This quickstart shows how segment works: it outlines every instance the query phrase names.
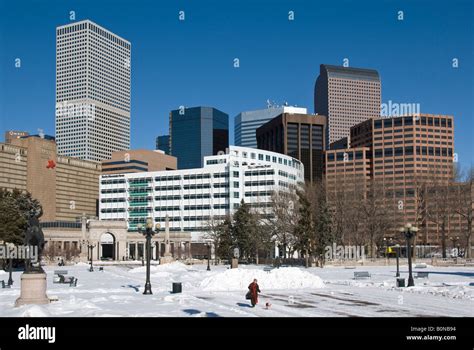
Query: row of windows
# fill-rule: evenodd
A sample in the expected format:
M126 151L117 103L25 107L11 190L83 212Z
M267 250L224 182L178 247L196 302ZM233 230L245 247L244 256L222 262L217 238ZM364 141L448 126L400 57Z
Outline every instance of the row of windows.
M206 189L210 188L210 184L209 183L206 183L202 184L187 184L183 186L184 191L185 190L192 189ZM215 185L220 185L218 184L214 184L214 188L218 187Z
M254 197L271 196L273 193L273 191L253 191L251 192L245 192L245 197Z
M417 125L424 125L441 127L445 127L452 128L452 120L448 118L428 117L420 117L416 116L414 117L410 116L408 117L391 118L382 120L374 120L374 129L379 129L383 127L386 128L390 128L404 125L409 126L413 125L413 120L415 120Z
M376 149L374 153L375 158L380 158L384 156L387 157L409 155L413 155L414 147L412 146L408 146L406 147L398 147L392 148ZM453 156L452 148L429 147L425 146L417 146L416 148L417 154L425 155L438 156Z
M149 178L141 178L139 179L133 179L129 180L129 184L145 184L145 185L149 183L153 179Z
M332 162L336 159L337 161L352 160L354 159L354 155L355 153L355 158L356 160L360 160L364 158L364 156L363 151L349 151L345 152L337 152L335 156L335 153L327 153L327 156L328 162ZM371 154L370 151L366 151L366 155L365 153L366 158L371 158Z
M106 199L101 199L101 203L117 203L124 202L127 200L124 198L108 198Z
M274 185L274 181L272 180L268 180L264 181L247 181L245 182L245 186L272 186Z
M101 213L121 213L125 212L125 209L123 208L109 208L105 209L103 209L102 208Z
M204 204L200 205L186 205L182 208L185 210L209 210L211 209L211 205L207 204ZM155 211L177 211L181 210L180 206L167 206L163 207L155 207ZM213 207L215 209L229 209L229 204L214 204Z
M138 188L131 188L128 190L130 194L133 194L147 192L152 190L152 188L150 187L140 187Z
M155 200L181 200L181 195L169 195L167 196L155 196Z
M165 206L161 207L155 207L155 211L173 211L180 210L180 206Z
M101 183L102 185L109 184L121 184L125 183L125 179L115 179L111 180L102 180Z
M102 189L101 192L102 194L119 193L124 193L125 191L125 189L121 188L117 189Z
M155 191L168 191L177 190L181 190L181 186L180 185L176 185L174 186L159 186L155 187Z
M206 173L204 174L193 174L183 175L182 179L186 180L205 179L210 179L211 175L212 174ZM159 181L176 181L181 180L181 176L180 175L177 175L173 176L155 177L155 181L161 182ZM213 173L213 178L228 178L230 174L226 173L215 173L214 175ZM238 178L238 172L234 172L233 176Z
M172 175L174 176L169 176L155 177L155 181L159 182L164 181L174 181L181 180L181 176L179 175Z
M227 173L216 173L212 176L215 178L228 178L229 176L229 174Z
M209 204L208 206L207 204L205 205L186 205L184 206L184 210L209 210L211 208Z
M259 170L245 171L245 176L257 176L270 175L274 175L274 170L272 169L267 169L265 170Z

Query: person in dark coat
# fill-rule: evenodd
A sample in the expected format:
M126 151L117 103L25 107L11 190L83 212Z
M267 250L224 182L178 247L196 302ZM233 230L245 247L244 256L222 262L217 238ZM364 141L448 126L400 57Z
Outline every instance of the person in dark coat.
M255 307L256 304L258 304L258 293L262 293L261 292L257 283L257 279L254 279L253 281L248 287L250 294L250 298L252 306L253 307Z

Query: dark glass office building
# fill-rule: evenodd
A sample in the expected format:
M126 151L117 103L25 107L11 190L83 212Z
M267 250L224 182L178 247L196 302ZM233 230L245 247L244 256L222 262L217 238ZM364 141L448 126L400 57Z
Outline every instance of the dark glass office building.
M260 127L256 130L258 148L288 155L300 160L304 166L304 177L306 181L315 181L322 180L324 160L326 117L322 115L294 114L289 113L283 113Z
M228 114L211 107L193 107L174 110L170 112L170 154L178 158L178 169L198 168L203 166L203 157L217 154L220 150L224 152L229 145L228 128Z
M170 136L168 135L161 135L163 136L158 136L156 139L156 149L164 151L166 155L167 154L170 155Z

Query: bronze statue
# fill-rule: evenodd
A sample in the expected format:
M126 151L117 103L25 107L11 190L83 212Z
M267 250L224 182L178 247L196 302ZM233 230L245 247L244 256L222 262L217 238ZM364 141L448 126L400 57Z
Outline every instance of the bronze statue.
M29 211L28 216L28 226L25 235L25 245L30 246L37 247L38 251L38 259L37 264L33 265L29 259L25 263L25 273L40 273L44 272L40 264L41 260L41 256L45 245L44 235L39 222L39 217L41 217L43 213L42 208L38 209L33 209Z

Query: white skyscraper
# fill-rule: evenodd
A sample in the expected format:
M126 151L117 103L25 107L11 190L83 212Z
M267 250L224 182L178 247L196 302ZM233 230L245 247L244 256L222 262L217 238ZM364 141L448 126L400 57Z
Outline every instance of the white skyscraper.
M130 66L131 46L129 42L100 26L88 20L67 24L56 28L56 139L59 154L94 161L109 159L113 151L130 149L130 90L131 70Z
M235 117L234 132L234 142L236 146L257 148L256 129L279 115L283 113L290 113L307 114L307 109L305 108L289 106L278 106L259 110L241 112Z

